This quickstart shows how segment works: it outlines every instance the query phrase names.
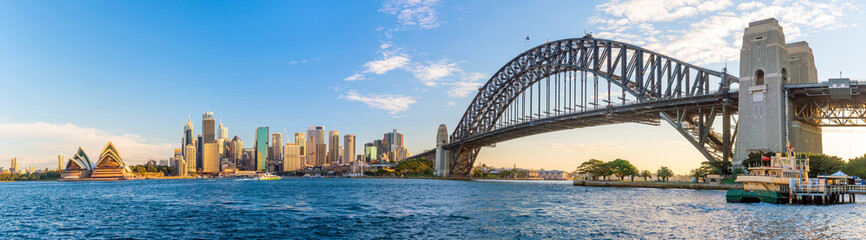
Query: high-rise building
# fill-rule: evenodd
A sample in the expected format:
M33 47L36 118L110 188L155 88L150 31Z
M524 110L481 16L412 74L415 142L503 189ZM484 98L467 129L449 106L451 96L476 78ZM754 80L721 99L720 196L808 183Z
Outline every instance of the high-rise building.
M271 136L271 140L270 145L271 147L269 151L269 159L274 162L277 163L282 164L282 159L283 155L282 152L283 144L282 133L273 133Z
M398 133L396 129L393 129L393 131L385 134L382 142L386 142L386 152L394 151L400 149L401 146L403 146L403 134L399 133Z
M283 171L296 171L303 168L303 164L300 160L300 152L299 148L301 148L296 144L287 144L283 146Z
M215 141L215 121L212 112L206 112L202 114L202 122L203 128L202 132L204 143L214 143Z
M203 143L204 148L202 152L204 157L203 161L202 172L209 173L219 173L219 161L218 144L214 143Z
M188 144L187 146L186 144L184 158L186 162L187 172L196 172L197 168L198 168L197 163L197 151L196 146L192 144Z
M355 152L355 135L351 134L345 134L344 137L343 156L343 160L342 164L348 164L354 160Z
M268 155L268 146L269 127L259 127L256 131L256 139L255 146L256 156L255 154L256 160L256 171L267 171Z
M219 122L218 131L218 139L228 139L228 128L224 127L221 122L220 124Z
M234 162L234 165L239 167L243 165L241 163L243 151L243 144L239 137L236 134L232 140L228 142L227 151L226 157L230 159Z
M339 145L340 139L340 131L329 131L328 159L328 163L335 166L340 166L340 157L339 159L340 151Z
M295 134L295 139L294 143L299 146L299 147L300 160L303 166L309 165L306 161L306 153L305 148L306 144L305 133L299 132Z
M256 171L256 160L255 155L256 157L255 149L253 148L243 148L242 153L242 157L241 164L238 165L244 170L247 171Z
M310 165L317 166L321 166L325 164L325 152L324 135L325 133L324 126L309 126L307 132L307 140L305 145L306 155L306 160ZM321 151L320 148L320 144L321 146Z
M377 147L373 144L372 143L368 143L366 144L365 145L365 155L366 161L371 162L377 161L378 159L377 151Z
M203 156L202 152L203 148L203 138L201 134L199 134L195 143L196 156L195 157L196 162L195 167L196 165L196 171L200 170L203 165L202 160L203 160Z
M20 164L17 162L17 158L13 157L11 160L11 165L10 170L12 173L16 173L20 170L18 166Z
M185 147L190 144L191 144L195 145L195 141L193 133L193 123L191 122L191 118L188 118L188 121L184 127L184 131L182 141L182 149L185 151ZM184 156L186 153L184 152Z
M63 168L62 163L63 165L64 156L63 154L59 154L57 160L57 170L58 172L62 170Z

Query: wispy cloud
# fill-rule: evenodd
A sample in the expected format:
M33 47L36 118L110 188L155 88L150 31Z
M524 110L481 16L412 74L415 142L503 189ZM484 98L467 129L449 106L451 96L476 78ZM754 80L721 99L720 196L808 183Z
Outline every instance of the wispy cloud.
M419 80L426 86L430 86L430 87L439 85L441 80L444 78L452 76L457 72L462 71L457 67L457 63L451 62L450 63L446 60L441 60L441 61L424 65L417 65L414 69L410 70L413 72L415 78Z
M436 8L440 5L438 0L390 0L385 2L379 11L397 16L399 23L404 26L412 27L416 26L422 29L432 29L438 27L441 23L437 16Z
M414 97L399 95L393 95L363 94L359 93L355 90L349 90L339 97L351 101L363 102L369 106L369 107L388 111L392 116L400 112L408 110L412 104L417 103Z
M5 159L16 157L22 162L20 166L33 166L39 168L49 167L53 169L56 164L57 154L65 154L67 159L81 146L90 155L91 159L95 161L103 147L110 141L117 147L123 161L128 164L141 164L150 159L166 159L170 156L174 146L161 140L145 138L139 135L127 133L118 133L91 128L82 127L70 123L60 124L41 122L33 122L29 123L0 123L0 134L5 140L0 140L0 158Z
M729 0L630 0L626 1L615 0L596 6L605 15L592 17L590 21L604 31L596 33L597 37L624 41L645 47L691 63L704 64L738 60L743 31L749 22L772 17L777 18L784 29L788 42L806 36L803 30L811 32L849 26L839 22L848 12L857 9L851 3L843 1L833 1L825 3L818 3L807 0L778 0L770 2L755 1L735 3Z

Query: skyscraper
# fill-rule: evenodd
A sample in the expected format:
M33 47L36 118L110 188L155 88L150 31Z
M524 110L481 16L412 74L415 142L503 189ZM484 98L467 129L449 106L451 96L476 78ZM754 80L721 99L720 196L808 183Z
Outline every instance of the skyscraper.
M219 173L219 162L218 143L206 143L202 145L204 148L202 152L204 158L202 162L203 163L202 168L202 172L209 173Z
M267 171L268 146L268 142L269 128L267 127L259 127L256 131L256 139L255 146L256 156L255 154L256 160L256 171Z
M306 150L306 160L310 163L315 166L321 166L325 164L325 158L326 152L324 141L324 126L309 126L307 132L307 138L305 150Z
M15 173L20 170L18 166L17 158L13 157L11 160L11 164L10 171L13 173Z
M203 128L202 132L204 143L214 143L215 141L215 121L212 112L206 112L202 114L202 122Z
M329 131L329 135L328 158L328 163L335 166L340 166L340 157L339 159L340 151L339 145L340 139L340 131Z
M388 152L393 151L400 149L401 146L403 146L403 134L399 133L398 133L396 129L393 129L393 131L388 133L385 133L383 141L388 143L384 147L387 149L383 149Z
M224 127L223 127L222 123L220 123L218 129L218 139L228 139L228 128Z
M346 134L344 137L343 159L342 164L348 164L354 160L355 154L355 135L351 134Z
M62 166L64 158L64 156L63 154L59 154L57 160L57 168L58 172L62 170L63 166Z
M228 142L228 153L227 151L226 157L232 159L233 163L240 168L242 165L241 163L243 151L243 144L239 137L236 134L232 140Z
M182 142L182 148L184 152L186 147L186 146L190 144L196 145L195 144L195 140L193 137L193 125L191 121L191 118L188 118L188 121L184 127L184 130ZM186 154L185 151L184 154Z
M184 158L186 162L187 172L195 172L198 167L197 164L197 151L196 146L192 144L188 144L185 148Z
M306 149L305 151L306 142L305 133L299 132L295 134L295 141L294 143L299 146L300 162L301 160L302 165L309 165L306 161Z
M282 137L282 133L274 133L270 136L272 136L270 144L271 147L269 151L269 159L274 162L281 165L282 155L283 141Z
M203 138L201 134L199 134L195 143L196 156L195 157L196 162L195 166L197 170L202 168L203 164L202 162L203 158L202 149L203 151Z
M298 144L287 144L283 146L283 171L295 171L302 168L303 163L300 162L300 152Z

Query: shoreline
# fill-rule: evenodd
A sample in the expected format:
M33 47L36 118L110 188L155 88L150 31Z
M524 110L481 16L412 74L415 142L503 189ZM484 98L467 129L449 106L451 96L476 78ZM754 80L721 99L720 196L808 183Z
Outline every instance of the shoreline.
M676 182L626 182L604 181L573 180L573 186L609 187L620 187L643 188L681 189L715 190L743 190L743 184L716 184L698 183Z

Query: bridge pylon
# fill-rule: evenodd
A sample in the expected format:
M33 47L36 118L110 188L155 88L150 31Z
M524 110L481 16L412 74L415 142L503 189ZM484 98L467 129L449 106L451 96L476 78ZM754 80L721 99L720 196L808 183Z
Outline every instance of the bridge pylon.
M784 152L789 144L799 152L822 153L821 135L821 127L794 120L794 107L784 85L817 83L817 74L811 48L804 42L786 44L783 30L776 19L771 18L750 23L743 36L740 61L739 110L739 122L735 156L733 164L737 168L750 152Z

